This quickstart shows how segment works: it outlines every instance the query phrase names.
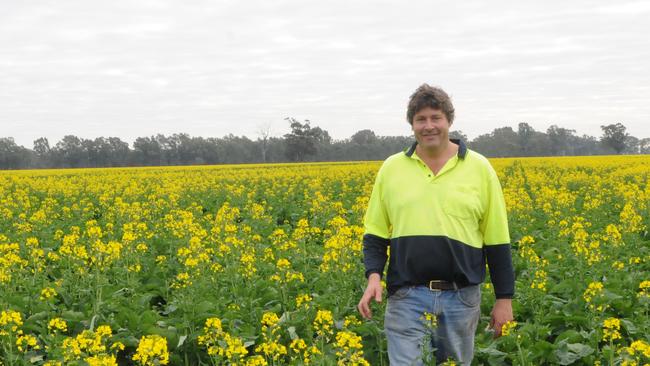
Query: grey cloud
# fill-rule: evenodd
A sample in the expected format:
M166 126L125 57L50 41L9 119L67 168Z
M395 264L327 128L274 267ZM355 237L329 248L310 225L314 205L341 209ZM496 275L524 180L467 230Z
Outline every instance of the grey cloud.
M406 99L415 87L424 81L443 86L455 96L459 118L456 126L473 137L509 121L525 119L536 127L555 123L593 134L603 122L625 114L624 122L637 136L650 135L646 122L650 108L644 100L650 99L650 75L646 65L650 64L649 27L638 14L646 12L644 2L548 2L540 3L467 1L449 7L422 0L410 3L410 8L394 2L343 1L308 3L286 0L275 2L200 1L181 4L173 1L89 1L10 3L0 17L0 122L4 132L31 147L31 140L42 135L57 136L62 131L87 136L116 134L128 140L140 135L186 131L195 135L220 136L229 133L254 135L260 123L274 123L279 131L288 129L283 117L309 118L338 138L347 137L359 129L370 128L381 134L409 134L404 118Z

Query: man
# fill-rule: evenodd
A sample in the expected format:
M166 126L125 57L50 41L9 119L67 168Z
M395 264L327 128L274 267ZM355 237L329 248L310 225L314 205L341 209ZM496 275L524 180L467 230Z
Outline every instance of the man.
M474 337L480 315L480 284L484 281L486 259L496 297L490 324L499 337L503 324L513 319L511 300L514 294L514 276L511 259L505 203L497 175L485 157L468 149L461 140L449 140L448 132L454 118L454 108L449 97L442 89L423 84L410 97L407 114L416 142L409 150L391 156L384 162L377 175L365 217L364 260L368 285L358 305L359 312L366 318L371 318L370 302L382 300L381 278L390 248L390 258L387 273L388 302L384 321L390 365L422 365L427 354L434 348L437 361L442 362L451 358L462 364L470 364L473 357ZM432 314L438 319L435 326L426 320Z

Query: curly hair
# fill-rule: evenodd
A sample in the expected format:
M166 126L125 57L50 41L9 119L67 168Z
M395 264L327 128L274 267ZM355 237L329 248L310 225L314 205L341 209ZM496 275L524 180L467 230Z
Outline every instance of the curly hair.
M437 110L441 110L445 115L449 123L449 124L453 123L455 110L448 94L442 89L438 87L433 87L425 83L418 87L414 93L410 97L407 110L407 121L412 125L415 114L421 110L427 107Z

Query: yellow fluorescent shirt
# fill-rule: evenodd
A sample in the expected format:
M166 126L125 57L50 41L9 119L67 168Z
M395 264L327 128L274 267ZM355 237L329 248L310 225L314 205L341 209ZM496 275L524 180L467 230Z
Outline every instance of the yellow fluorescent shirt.
M379 170L365 216L364 257L370 256L370 263L366 263L367 274L374 272L382 273L385 260L381 263L382 245L390 247L390 258L387 281L390 292L403 285L418 284L437 279L452 281L465 285L481 283L484 279L486 255L489 263L492 256L494 267L512 272L506 207L497 175L485 157L466 148L462 141L454 140L459 146L459 153L450 159L436 176L416 154L414 145L407 151L396 154L388 158ZM495 285L497 296L511 296L514 289L514 277L506 274L504 282L512 282L512 291L507 283ZM505 277L500 273L496 273L496 278ZM494 247L484 252L484 247Z

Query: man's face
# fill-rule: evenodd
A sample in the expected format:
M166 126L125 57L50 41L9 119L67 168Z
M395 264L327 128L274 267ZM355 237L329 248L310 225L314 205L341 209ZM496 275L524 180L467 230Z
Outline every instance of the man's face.
M430 107L425 107L416 113L413 118L412 129L418 144L425 148L438 148L449 139L449 129L450 125L444 113L440 110L434 109Z

